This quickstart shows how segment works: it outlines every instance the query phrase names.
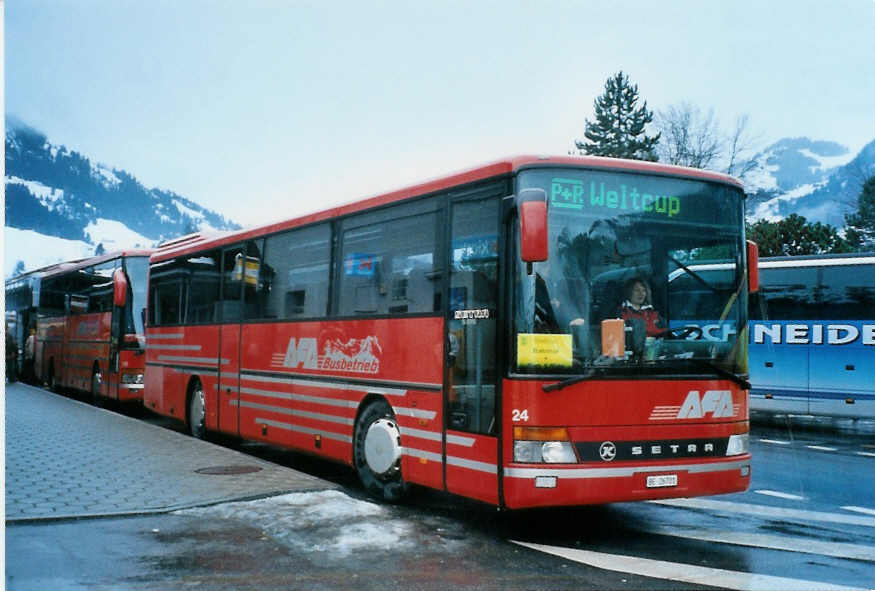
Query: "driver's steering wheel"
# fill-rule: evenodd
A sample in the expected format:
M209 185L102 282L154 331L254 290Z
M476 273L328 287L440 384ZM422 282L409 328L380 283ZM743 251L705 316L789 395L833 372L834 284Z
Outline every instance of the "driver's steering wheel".
M693 335L698 339L703 335L703 331L699 326L688 326L672 328L662 331L653 336L656 338L665 338L669 340L677 340L686 339Z

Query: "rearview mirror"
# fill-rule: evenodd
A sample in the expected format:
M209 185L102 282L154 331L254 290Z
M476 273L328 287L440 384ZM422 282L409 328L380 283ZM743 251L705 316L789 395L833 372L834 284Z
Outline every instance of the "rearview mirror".
M116 307L124 307L126 303L129 286L126 274L121 268L114 270L113 277L113 302Z
M754 241L747 240L746 243L747 247L748 281L748 293L756 293L759 289L759 278L758 261L759 259L758 246Z
M533 188L520 191L518 198L520 229L520 248L522 261L530 263L548 260L547 198L546 193L543 189Z

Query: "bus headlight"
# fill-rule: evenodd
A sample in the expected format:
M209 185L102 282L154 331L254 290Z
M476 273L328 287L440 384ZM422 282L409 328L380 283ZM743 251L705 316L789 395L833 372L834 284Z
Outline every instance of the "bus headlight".
M144 373L123 373L121 376L121 383L126 384L144 384Z
M518 440L514 442L514 461L520 463L576 463L576 458L571 443L566 441L522 441Z
M729 456L745 454L749 452L749 433L742 434L730 435L727 447L726 456Z
M541 454L544 462L549 463L572 463L576 462L576 458L570 442L564 441L551 441L542 443Z

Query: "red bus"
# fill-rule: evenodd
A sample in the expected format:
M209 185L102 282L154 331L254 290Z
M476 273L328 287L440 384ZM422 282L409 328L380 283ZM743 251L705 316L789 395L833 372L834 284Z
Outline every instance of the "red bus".
M196 437L214 431L308 452L354 466L367 490L379 499L398 500L414 483L509 508L585 504L745 491L750 477L746 342L748 259L756 252L744 240L743 196L740 183L724 175L657 164L598 158L524 156L503 160L401 190L291 220L213 237L193 237L159 247L150 259L145 405L156 412L185 422ZM711 294L701 312L670 307L684 295L671 292L670 274L705 258L732 266L732 285L705 285ZM648 281L664 330L648 337L641 322L617 320L623 284L634 276ZM729 327L720 343L696 339L702 319Z
M34 367L35 375L52 389L69 388L91 393L96 403L106 398L124 402L142 400L145 363L145 342L144 329L147 278L150 250L128 250L48 267L42 272L39 286Z

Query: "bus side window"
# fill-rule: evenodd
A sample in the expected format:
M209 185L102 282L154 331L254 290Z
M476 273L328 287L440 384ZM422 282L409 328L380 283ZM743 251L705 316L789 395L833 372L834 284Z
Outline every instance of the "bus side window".
M265 241L262 271L259 281L259 304L256 317L266 319L319 318L327 315L331 258L331 228L329 224L321 224L269 236Z
M342 235L339 287L339 315L403 314L435 312L440 309L440 288L435 261L438 216L435 212L435 200L426 201L396 206L377 213L362 214L345 220Z
M825 320L871 320L875 314L875 265L839 265L837 266L823 266L822 271L822 278L818 295L819 314L817 318Z

